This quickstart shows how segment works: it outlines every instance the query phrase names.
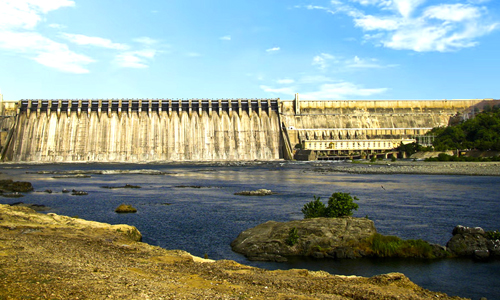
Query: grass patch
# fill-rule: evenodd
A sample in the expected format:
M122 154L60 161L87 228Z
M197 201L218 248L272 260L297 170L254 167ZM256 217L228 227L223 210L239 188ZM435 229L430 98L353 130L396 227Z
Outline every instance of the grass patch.
M434 247L427 242L422 240L403 240L395 236L385 236L377 233L364 241L364 250L378 257L387 257L391 258L398 257L405 257L428 258L435 258Z

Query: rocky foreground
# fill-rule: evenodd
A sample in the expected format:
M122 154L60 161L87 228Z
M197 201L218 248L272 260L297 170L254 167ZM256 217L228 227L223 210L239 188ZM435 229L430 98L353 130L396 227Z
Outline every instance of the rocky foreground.
M182 251L164 249L139 242L141 236L135 227L124 225L111 225L51 214L40 214L26 207L14 207L0 204L0 299L462 299L457 297L449 297L445 294L426 290L414 284L402 274L394 273L369 278L337 276L322 272L313 272L305 270L269 271L243 265L227 260L213 261L201 259Z

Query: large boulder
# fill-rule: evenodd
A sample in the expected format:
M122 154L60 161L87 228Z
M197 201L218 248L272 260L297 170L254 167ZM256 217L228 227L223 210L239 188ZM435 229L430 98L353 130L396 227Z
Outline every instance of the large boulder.
M315 218L286 222L269 221L242 232L231 244L233 251L243 254L251 260L280 261L286 261L288 256L309 256L319 258L325 257L342 258L354 258L364 256L357 247L361 241L375 234L376 230L373 221L365 218L345 217L341 218ZM295 227L296 239L290 239Z
M458 256L472 257L480 260L492 257L500 257L500 240L496 240L488 239L483 229L479 227L466 227L458 224L452 231L453 236L446 245L449 251Z

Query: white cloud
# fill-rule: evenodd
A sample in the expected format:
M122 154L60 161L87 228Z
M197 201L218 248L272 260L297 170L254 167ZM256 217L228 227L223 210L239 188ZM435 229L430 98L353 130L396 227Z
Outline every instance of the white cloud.
M458 22L469 20L477 19L481 17L481 11L478 7L474 7L469 5L457 4L451 4L449 5L445 5L433 6L426 9L422 15L426 18L435 19L447 21Z
M60 24L59 24L54 23L52 24L47 25L51 28L58 29L63 29L67 28L67 26Z
M0 30L19 29L17 28L28 29L33 29L42 19L42 15L54 10L64 7L74 6L76 2L68 0L2 0L0 3Z
M133 39L133 41L147 46L151 46L156 44L160 42L159 41L155 39L153 39L149 37L141 37Z
M296 93L294 87L275 88L269 87L270 86L261 85L260 88L266 92L273 94L278 94L293 95Z
M231 40L231 36L229 35L225 35L227 36L223 36L218 39L222 40L229 41Z
M361 5L363 9L373 5L378 13L367 14L354 6L345 4L347 2L331 1L332 9L335 13L344 13L352 18L356 26L368 32L364 36L366 40L370 40L385 47L401 50L411 50L419 52L426 51L453 51L468 47L472 47L478 44L477 39L489 33L498 28L500 23L491 20L488 16L488 11L486 6L476 6L490 0L469 0L467 4L436 4L425 6L426 0L350 0L351 3Z
M352 83L346 82L342 82L338 83L334 83L322 84L317 91L311 92L301 93L300 95L301 99L308 100L323 100L342 99L346 99L350 97L357 97L359 96L368 97L373 95L382 93L387 91L387 88L382 88L366 89Z
M327 53L321 53L321 54L314 57L313 58L312 64L313 66L317 66L320 70L326 70L329 66L329 61L334 60L335 60L335 57L334 56Z
M393 4L397 10L402 16L406 18L410 17L416 8L425 2L425 0L393 0Z
M401 25L397 19L391 18L381 18L370 15L366 15L355 19L354 18L355 26L363 28L365 30L371 31L372 30L394 30L398 29Z
M130 46L123 44L117 43L113 43L111 40L98 37L91 37L79 34L62 33L61 36L73 43L80 45L87 45L99 47L112 49L119 50L128 50Z
M287 78L285 79L279 79L278 78L277 83L282 84L291 84L295 82L295 80Z
M186 54L187 56L192 57L200 57L201 55L200 53L194 52L190 52Z
M344 63L345 63L345 67L350 68L380 68L393 67L397 65L383 65L379 63L377 59L371 58L361 58L357 56L354 56L354 58L346 60Z
M43 65L65 72L82 74L90 72L85 67L86 65L96 61L87 56L75 53L69 49L67 45L55 42L35 32L25 32L21 33L17 32L0 31L0 48L10 51L20 53L27 54L34 60Z
M307 75L300 78L299 82L303 84L315 84L327 82L334 82L335 80L329 77L322 75Z
M267 48L266 52L275 52L280 50L280 47L276 47L268 49Z
M115 63L120 67L133 68L147 68L149 64L147 64L149 60L153 59L156 54L156 50L147 49L149 50L130 51L118 54L115 59Z
M75 73L87 73L89 72L84 66L95 61L93 59L84 55L77 54L69 50L67 45L55 42L36 33L31 32L25 33L0 32L0 48L11 50L17 52L30 54L34 60L46 66L54 68L64 72Z
M90 71L85 67L96 60L87 56L71 51L66 44L59 43L45 37L34 31L38 23L42 21L46 13L65 7L70 7L75 5L74 1L66 0L4 0L0 2L0 49L16 53L20 53L45 66L56 69L60 71L79 74L87 73ZM54 23L48 26L55 28L60 28L62 27Z
M60 70L65 72L72 73L80 74L89 73L88 69L84 68L84 64L85 65L96 61L84 55L77 54L71 51L69 51L64 44L61 48L54 51L41 53L33 59L43 65Z
M344 99L355 97L368 97L376 94L380 94L386 92L388 88L374 88L368 89L349 82L338 82L336 83L324 83L319 86L316 91L301 93L300 95L301 99L308 100L321 100ZM292 96L300 90L304 90L308 88L293 86L287 87L275 88L265 85L260 85L260 88L264 91L273 95L281 95ZM320 79L324 81L333 81L331 78L321 78L319 77L315 79Z

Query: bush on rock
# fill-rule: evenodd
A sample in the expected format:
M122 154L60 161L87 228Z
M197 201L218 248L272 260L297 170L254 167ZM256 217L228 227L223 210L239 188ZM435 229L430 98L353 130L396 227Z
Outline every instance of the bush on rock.
M302 210L305 219L310 218L324 217L328 217L332 218L350 216L353 214L353 210L357 210L359 206L353 201L360 200L356 197L353 197L348 193L337 192L332 194L328 201L328 206L321 202L319 197L314 196L315 200L305 204Z

